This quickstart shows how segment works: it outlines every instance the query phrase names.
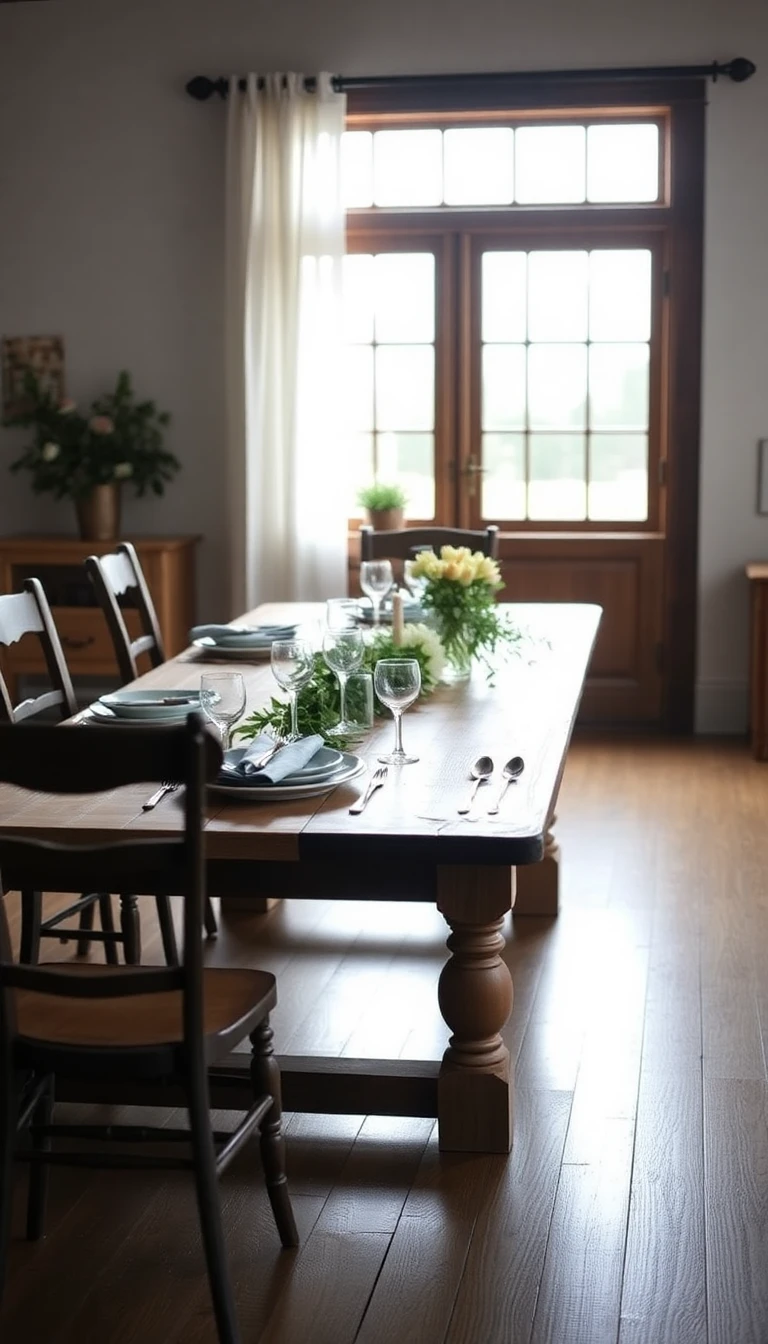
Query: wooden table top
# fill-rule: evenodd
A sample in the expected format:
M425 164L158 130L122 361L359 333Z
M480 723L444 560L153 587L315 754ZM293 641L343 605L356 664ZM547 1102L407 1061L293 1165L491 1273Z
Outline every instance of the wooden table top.
M360 778L315 798L249 804L212 796L206 830L208 859L222 860L393 862L436 864L515 865L539 861L554 808L571 733L600 618L600 607L584 604L516 604L507 608L514 621L530 633L522 654L501 664L490 686L481 665L476 665L469 684L441 688L407 712L403 721L405 749L420 758L418 763L393 772L361 816L351 817L348 810L362 788ZM35 797L4 785L0 790L0 829L61 840L64 830L72 843L96 843L117 830L158 837L178 832L182 819L178 800L170 796L152 812L142 813L141 804L152 789L132 787L89 797ZM480 788L478 801L486 807L495 796L503 762L515 755L524 756L525 773L508 791L498 816L467 823L455 811L470 789L469 766L481 754L491 754L497 766L493 785ZM212 665L190 649L140 679L141 687L189 688L198 686L201 672ZM268 662L216 662L217 668L241 671L246 683L248 713L264 705L278 690ZM309 623L307 633L318 634L324 611L322 604L270 604L244 616L246 622L296 620ZM378 753L392 749L393 725L390 717L380 720L357 751L374 769ZM114 729L117 750L120 733L129 729Z

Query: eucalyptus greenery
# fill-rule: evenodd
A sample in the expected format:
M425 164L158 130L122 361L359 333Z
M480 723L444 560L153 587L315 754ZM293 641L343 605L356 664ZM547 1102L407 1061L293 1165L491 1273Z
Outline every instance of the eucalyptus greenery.
M313 677L298 694L298 729L302 736L317 734L327 738L328 730L340 721L340 696L338 678L328 667L321 653L315 653ZM361 671L373 672L376 662L384 658L403 657L414 658L419 662L422 680L422 697L431 694L437 683L434 634L423 643L417 641L413 627L408 645L396 645L389 631L381 630L372 633L366 646ZM290 730L289 704L273 696L268 705L249 716L235 731L241 738L251 740L267 729L278 735L287 734ZM354 689L351 685L347 693L347 710L354 716ZM374 708L377 715L386 712L375 698ZM335 747L347 744L335 737L329 740Z

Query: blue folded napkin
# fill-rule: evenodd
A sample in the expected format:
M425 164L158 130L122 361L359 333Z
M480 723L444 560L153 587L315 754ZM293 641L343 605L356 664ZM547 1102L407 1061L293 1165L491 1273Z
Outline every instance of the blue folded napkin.
M224 625L208 624L194 627L189 632L190 643L205 638L212 639L215 643L246 644L292 637L297 625L262 625L251 627L241 627Z
M226 754L219 776L219 783L250 785L266 783L276 784L305 766L324 744L321 735L309 736L283 746L265 767L259 769L255 764L274 744L274 738L266 734L262 734L245 747L231 748Z

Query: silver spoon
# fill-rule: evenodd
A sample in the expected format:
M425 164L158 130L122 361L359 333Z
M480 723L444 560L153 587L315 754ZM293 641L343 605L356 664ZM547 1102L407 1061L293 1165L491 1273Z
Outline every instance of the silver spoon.
M480 756L470 769L470 777L475 781L466 805L458 807L457 811L461 816L469 813L477 791L481 784L489 780L493 773L494 767L493 760L487 756Z
M516 781L522 773L524 769L524 761L522 757L517 756L510 759L503 768L502 773L505 782L495 804L488 807L488 815L495 815L499 812L500 805L510 784Z

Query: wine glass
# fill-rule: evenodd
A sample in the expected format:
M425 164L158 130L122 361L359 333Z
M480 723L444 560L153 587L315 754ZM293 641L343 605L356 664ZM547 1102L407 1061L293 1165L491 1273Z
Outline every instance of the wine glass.
M200 692L200 704L206 715L219 730L225 752L232 746L232 727L241 716L245 708L246 696L243 678L240 673L216 673L212 672L201 675Z
M314 672L314 657L312 647L308 641L300 639L274 641L271 646L271 666L273 675L282 689L286 690L289 697L291 726L287 741L297 741L300 736L298 729L297 714L298 691L310 681Z
M334 630L355 627L360 611L359 604L355 599L341 598L335 598L326 600L326 623L329 629Z
M355 735L357 728L346 720L346 683L350 674L358 670L362 664L364 649L361 629L355 627L345 627L337 629L328 629L325 633L323 641L323 653L326 664L337 676L340 689L340 722L327 731L329 737L350 737Z
M421 687L420 665L416 659L381 659L375 665L374 682L375 691L381 703L391 710L395 723L395 746L392 754L378 758L381 762L396 765L402 765L416 762L418 757L405 755L402 743L402 714L418 697Z
M378 626L381 601L393 586L393 572L391 562L387 560L362 561L360 568L360 585L364 593L371 599L373 611L373 627Z

